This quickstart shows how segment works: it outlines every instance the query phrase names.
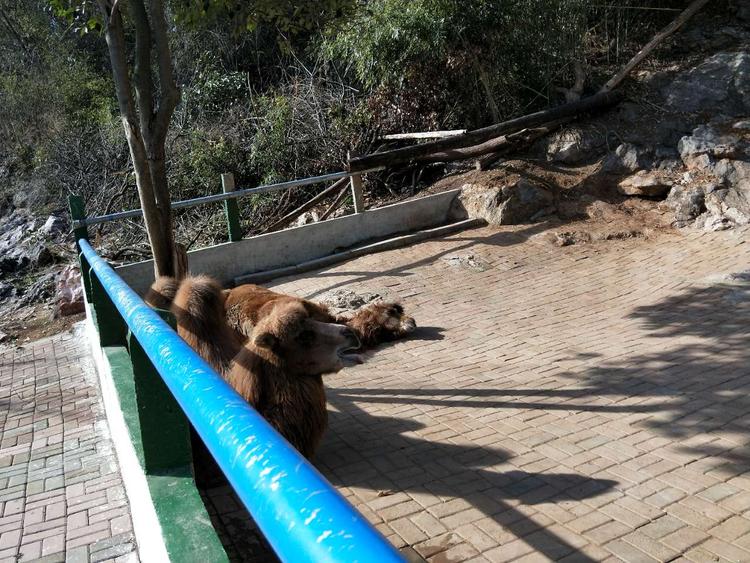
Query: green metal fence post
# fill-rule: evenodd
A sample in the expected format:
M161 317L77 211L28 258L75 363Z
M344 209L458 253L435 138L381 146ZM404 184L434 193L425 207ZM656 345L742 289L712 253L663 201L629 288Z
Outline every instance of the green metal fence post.
M84 292L85 298L87 303L92 303L92 294L90 276L91 278L91 269L89 264L83 253L79 253L79 265Z
M235 242L242 239L242 234L239 217L239 207L236 198L224 200L224 206L228 229L229 239L230 242ZM235 191L235 183L233 173L226 173L221 175L222 183L222 188L224 193L229 193Z
M84 199L78 195L70 195L68 198L69 210L72 221L82 220L86 219ZM84 225L72 229L75 237L76 245L77 247L77 241L82 238L89 241L88 228Z
M154 367L136 338L129 331L128 342L133 371L136 398L143 450L144 472L152 474L165 470L174 469L191 465L192 459L189 424L186 417L161 377ZM175 324L174 316L166 311L156 310L164 320L174 328Z
M89 269L88 275L90 279L92 301L97 323L101 347L110 346L124 346L126 343L127 331L127 326L116 307L115 307L95 273L93 269Z

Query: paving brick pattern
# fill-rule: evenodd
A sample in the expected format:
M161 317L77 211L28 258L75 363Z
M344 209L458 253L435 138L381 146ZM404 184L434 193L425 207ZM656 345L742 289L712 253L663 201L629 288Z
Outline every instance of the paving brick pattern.
M5 347L0 353L0 562L32 561L57 562L138 562L128 505L102 406L99 388L83 335L66 333L15 348Z
M388 252L367 256L331 269L280 281L276 288L313 298L334 287L398 294L421 326L413 338L377 350L366 364L327 378L332 423L315 462L342 493L398 547L409 546L428 561L750 561L750 230L665 234L651 240L625 240L559 248L546 243L539 228L478 229ZM448 258L475 255L476 269Z

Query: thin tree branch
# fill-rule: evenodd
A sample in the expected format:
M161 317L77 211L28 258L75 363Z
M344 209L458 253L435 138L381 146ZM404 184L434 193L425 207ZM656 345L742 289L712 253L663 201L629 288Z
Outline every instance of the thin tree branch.
M151 4L151 16L153 36L159 72L159 83L161 91L161 99L154 123L153 130L156 145L163 147L172 114L180 99L180 91L175 81L169 44L164 2L160 0L153 0Z
M152 152L149 132L152 126L154 115L153 82L151 71L151 30L143 0L132 0L131 4L135 30L134 80L137 97L141 129L144 135L147 151Z

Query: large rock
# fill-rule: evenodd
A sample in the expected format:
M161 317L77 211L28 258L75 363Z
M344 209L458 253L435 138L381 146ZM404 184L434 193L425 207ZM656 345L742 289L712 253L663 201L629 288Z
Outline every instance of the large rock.
M45 302L55 294L55 288L56 274L53 272L49 272L37 278L34 282L24 293L19 303L25 305Z
M678 145L681 158L690 171L689 176L696 176L715 180L710 188L705 190L705 202L707 211L696 224L711 230L721 229L750 223L750 142L741 121L724 120L696 127L691 135L683 137Z
M11 273L20 272L29 268L42 267L51 264L54 260L54 256L48 247L44 244L39 242L28 244L24 244L7 250L2 254L0 254L0 276Z
M618 185L618 191L624 195L655 198L666 197L672 186L672 181L656 171L639 171L639 172L622 180Z
M737 160L723 159L710 166L711 173L715 175L720 182L735 189L743 194L750 202L750 162L743 160Z
M64 232L66 229L67 224L66 220L62 217L51 215L47 219L43 226L39 230L40 233L48 237L52 237Z
M702 63L677 77L663 92L667 102L675 111L686 112L696 112L720 110L723 114L739 115L750 111L750 53L742 51L733 53L720 53L710 56Z
M630 143L623 143L616 148L615 152L608 155L603 164L602 168L604 172L619 174L630 172L635 172L650 167L652 163L651 151Z
M731 226L738 225L745 225L750 224L750 203L745 194L736 189L728 188L720 185L705 194L705 202L708 213L715 218L720 219Z
M676 185L671 190L666 200L667 206L671 208L674 213L675 226L682 227L686 226L691 223L706 211L705 194L703 187L693 185L689 186L681 185Z
M84 292L79 269L73 265L68 265L58 274L55 285L56 289L54 315L57 317L81 313L85 310L84 301Z
M0 221L0 276L12 273L21 272L29 268L41 267L51 264L54 260L54 255L43 239L47 238L40 220L34 217L28 212L24 210L16 210ZM50 232L54 231L59 222L50 225Z
M315 223L319 221L319 214L315 211L308 211L299 216L295 222L295 226L303 226L308 224Z
M524 178L518 178L502 186L493 187L477 184L468 184L463 186L461 193L457 199L465 217L482 219L491 225L503 225L524 223L554 211L553 205L554 201L553 194L547 189Z
M578 128L567 128L554 133L545 139L547 160L555 162L559 162L567 164L574 164L585 160L589 160L597 154L604 143L604 139L597 133L589 130Z
M746 146L744 141L737 135L731 133L723 132L720 127L709 124L703 124L694 129L691 135L682 137L678 144L678 150L683 161L689 169L704 169L710 166L714 159L737 158L744 154Z

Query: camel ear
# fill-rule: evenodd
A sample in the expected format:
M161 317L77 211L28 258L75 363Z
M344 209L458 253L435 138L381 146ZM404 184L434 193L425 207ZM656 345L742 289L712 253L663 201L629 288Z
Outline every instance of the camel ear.
M272 333L268 332L262 332L257 335L253 340L255 345L259 347L266 348L272 350L277 346L278 340Z

